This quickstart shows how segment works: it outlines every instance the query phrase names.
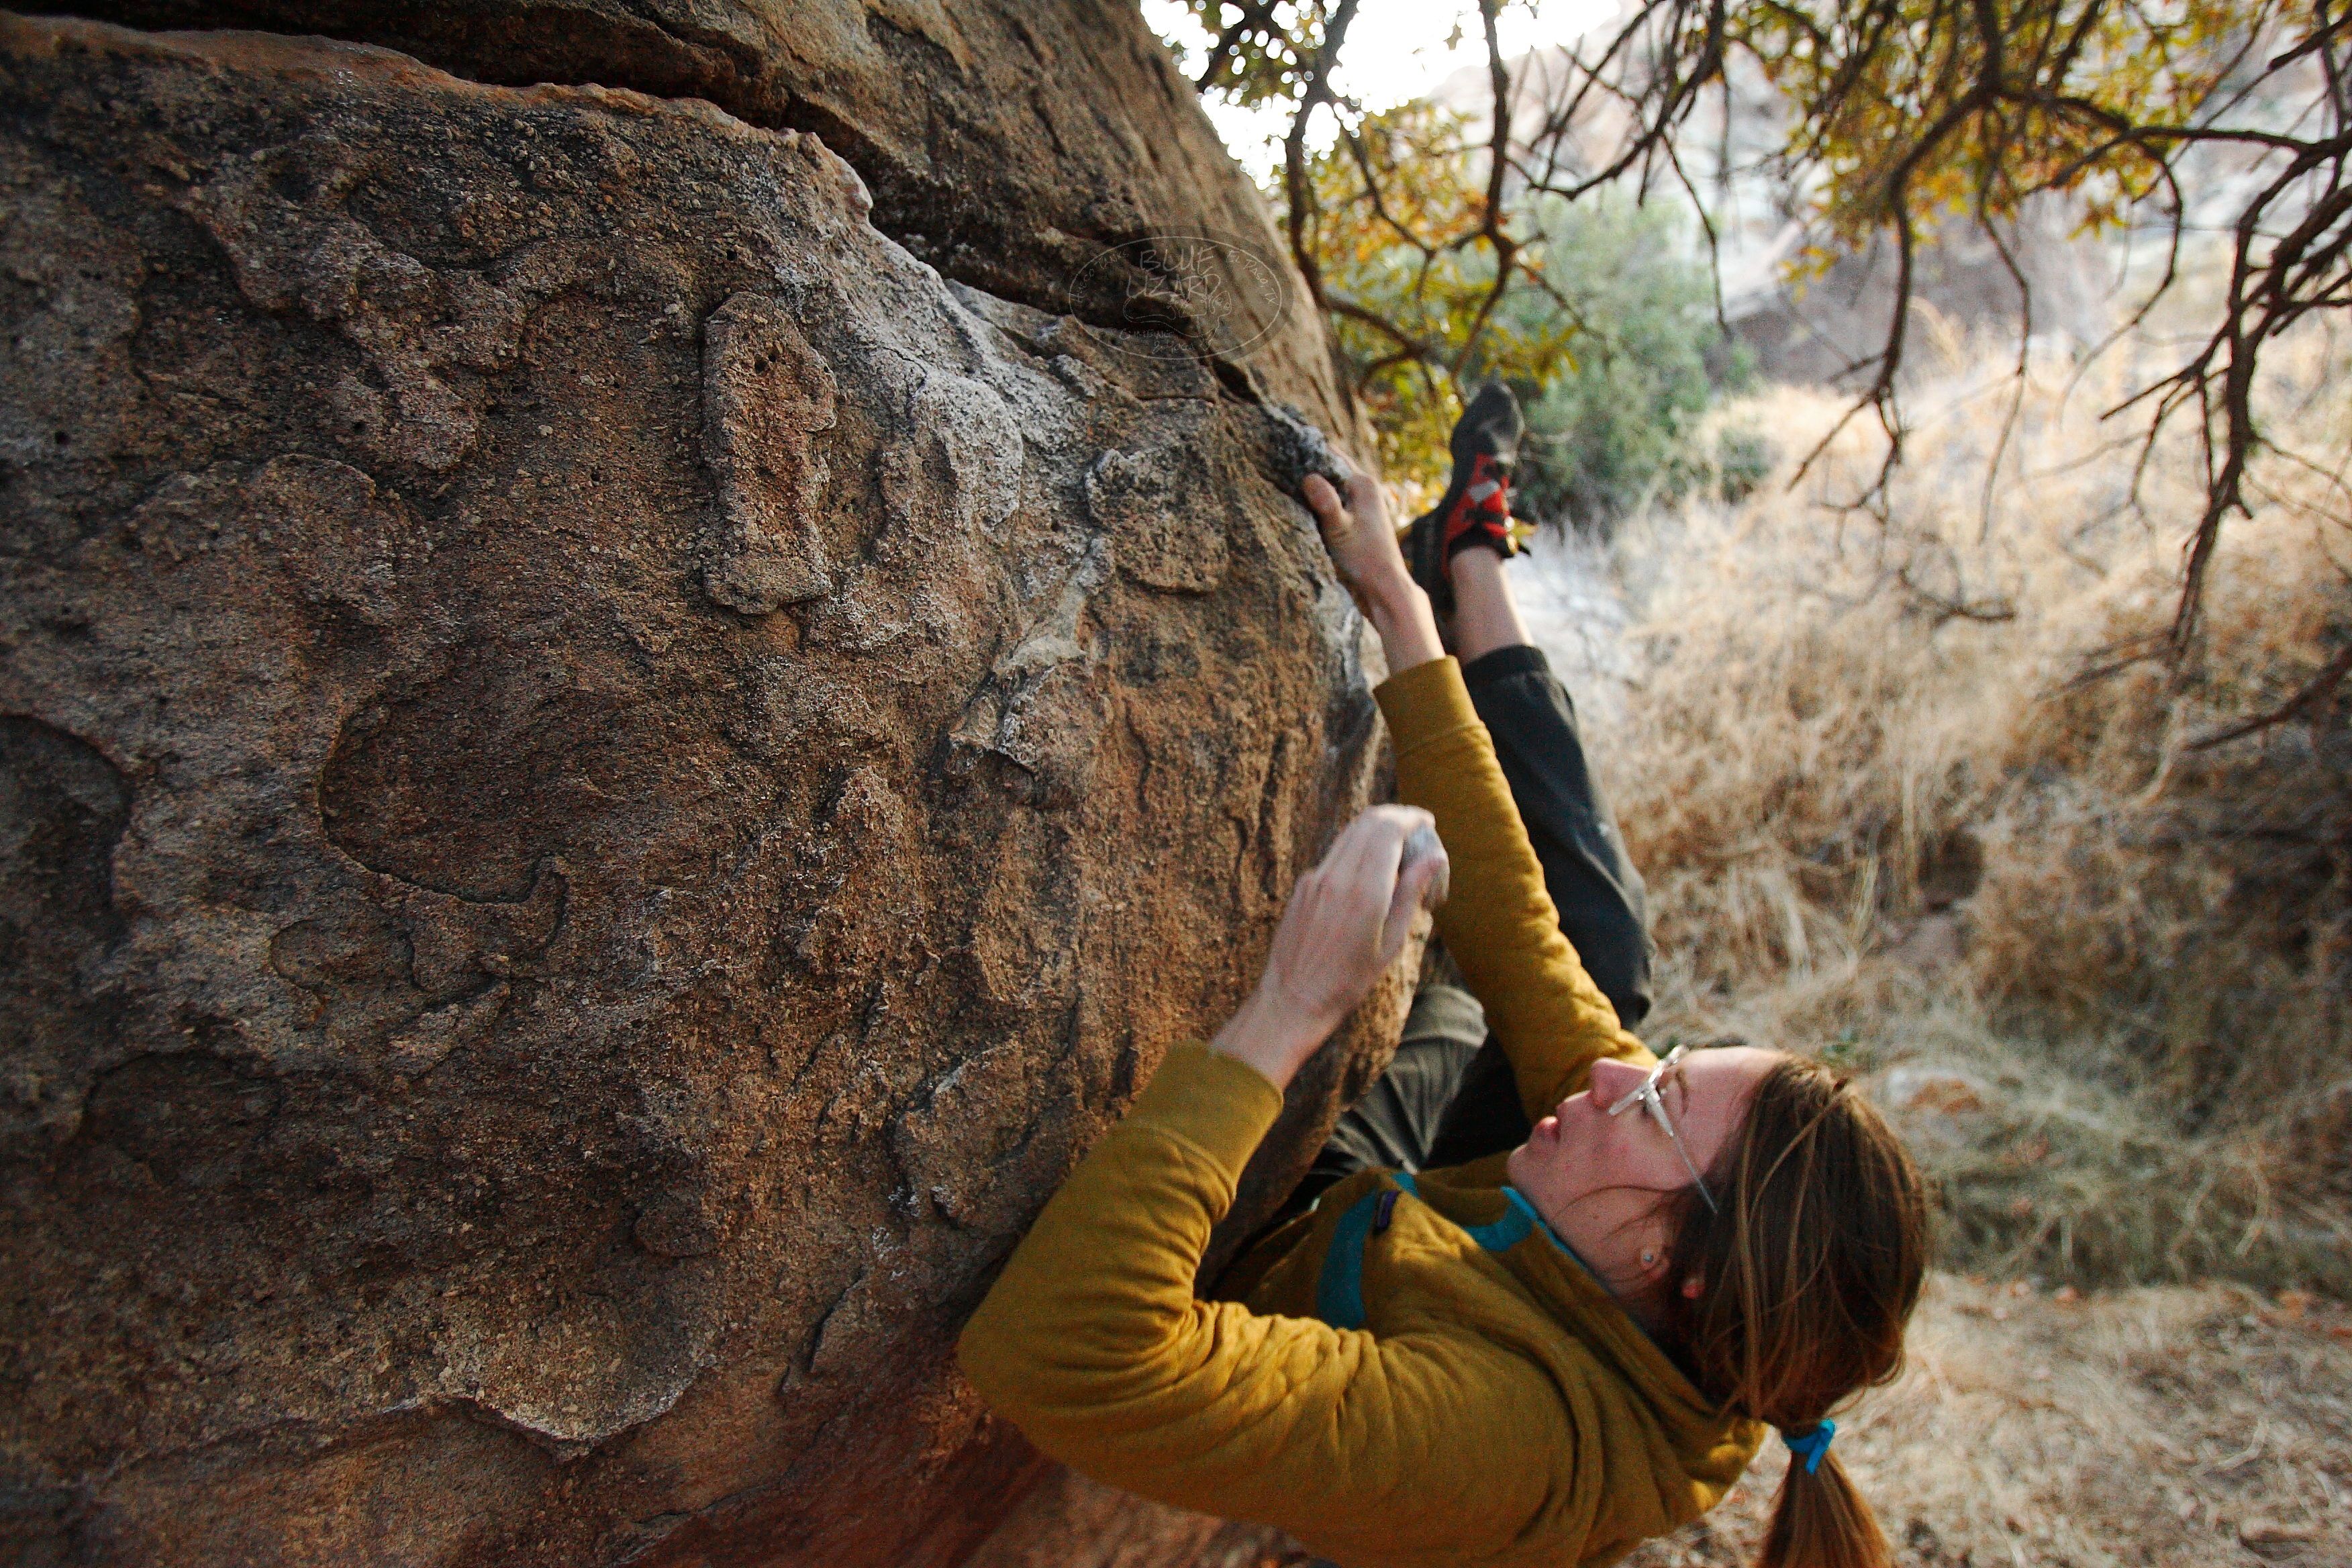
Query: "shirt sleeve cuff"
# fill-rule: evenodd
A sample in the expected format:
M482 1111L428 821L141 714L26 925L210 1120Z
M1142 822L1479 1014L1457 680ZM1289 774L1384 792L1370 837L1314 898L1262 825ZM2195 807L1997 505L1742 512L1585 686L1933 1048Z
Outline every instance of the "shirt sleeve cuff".
M1458 660L1449 656L1406 668L1382 683L1373 693L1388 723L1399 758L1463 729L1479 727L1480 721L1465 686Z
M1234 1182L1283 1108L1283 1094L1262 1073L1234 1058L1213 1052L1199 1043L1186 1043L1171 1049L1147 1089L1138 1097L1122 1125L1132 1128L1147 1128L1179 1137L1212 1157L1230 1182Z

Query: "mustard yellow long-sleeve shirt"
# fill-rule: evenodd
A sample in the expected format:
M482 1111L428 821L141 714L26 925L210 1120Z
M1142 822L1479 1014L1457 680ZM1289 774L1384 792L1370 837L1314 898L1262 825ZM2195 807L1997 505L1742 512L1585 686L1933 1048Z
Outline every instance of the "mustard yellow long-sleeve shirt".
M1192 1045L1172 1051L1146 1091L1051 1201L962 1334L959 1359L977 1391L1045 1451L1093 1477L1181 1507L1279 1526L1348 1568L1482 1568L1486 1565L1602 1563L1712 1507L1745 1470L1762 1432L1717 1413L1504 1181L1501 1157L1415 1179L1371 1171L1342 1183L1238 1266L1244 1300L1196 1300L1192 1284L1212 1226L1232 1203L1240 1172L1282 1105L1276 1087L1250 1068ZM1525 1106L1536 1117L1580 1088L1598 1056L1648 1061L1565 941L1487 736L1451 658L1404 670L1377 692L1396 747L1400 799L1432 810L1453 863L1453 892L1437 926L1513 1062Z

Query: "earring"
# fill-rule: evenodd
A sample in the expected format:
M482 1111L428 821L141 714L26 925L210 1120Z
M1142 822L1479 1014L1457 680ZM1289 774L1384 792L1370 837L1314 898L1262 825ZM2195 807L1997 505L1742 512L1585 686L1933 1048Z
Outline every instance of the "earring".
M1645 1265L1654 1263L1656 1255L1650 1251L1644 1251L1641 1256L1642 1262Z

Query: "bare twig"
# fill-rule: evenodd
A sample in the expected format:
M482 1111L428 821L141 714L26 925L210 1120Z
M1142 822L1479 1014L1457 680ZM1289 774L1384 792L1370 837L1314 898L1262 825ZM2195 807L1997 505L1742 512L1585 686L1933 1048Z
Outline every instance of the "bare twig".
M2352 645L2336 655L2311 680L2281 705L2189 743L2189 751L2204 751L2268 730L2293 720L2312 717L2352 672Z

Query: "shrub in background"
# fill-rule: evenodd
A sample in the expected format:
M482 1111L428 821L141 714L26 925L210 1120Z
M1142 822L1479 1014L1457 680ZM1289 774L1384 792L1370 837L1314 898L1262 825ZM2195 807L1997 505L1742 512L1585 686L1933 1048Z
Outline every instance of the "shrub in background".
M1362 308L1333 314L1334 337L1378 437L1383 474L1404 491L1408 509L1434 500L1449 478L1447 437L1466 388L1500 377L1518 391L1529 420L1516 503L1524 520L1606 530L1650 501L1720 485L1738 494L1769 467L1769 451L1754 430L1717 442L1701 438L1702 419L1721 392L1745 384L1748 350L1727 342L1715 318L1713 288L1686 219L1674 206L1640 205L1624 190L1605 187L1573 204L1544 197L1512 215L1520 271L1489 314L1494 255L1475 239L1486 209L1474 130L1461 115L1418 102L1365 119L1354 142L1316 155L1307 170L1316 194L1310 237L1327 289ZM1367 172L1388 194L1375 202Z
M1727 346L1715 315L1713 286L1679 209L1638 204L1624 191L1606 187L1573 205L1549 199L1530 213L1543 234L1540 285L1519 289L1500 308L1520 337L1533 336L1546 320L1570 324L1564 362L1545 381L1518 381L1529 427L1516 498L1524 516L1558 525L1579 524L1605 531L1654 500L1670 501L1712 486L1751 487L1768 462L1759 433L1748 429L1720 443L1703 438L1702 423L1721 393L1738 390L1749 377L1745 345Z

